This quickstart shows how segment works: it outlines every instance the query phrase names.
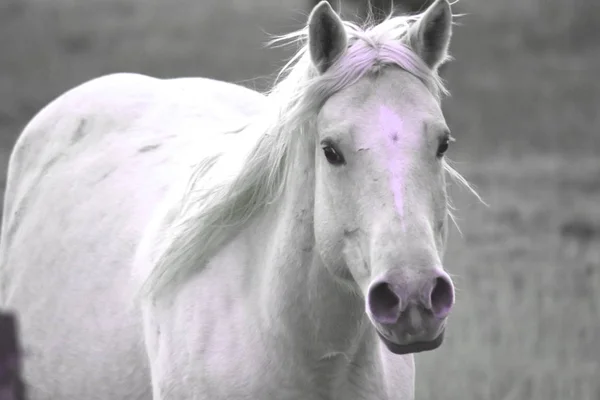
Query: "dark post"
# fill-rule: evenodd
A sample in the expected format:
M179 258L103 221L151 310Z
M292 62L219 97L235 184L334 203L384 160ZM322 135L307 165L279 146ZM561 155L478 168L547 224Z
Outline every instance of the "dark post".
M0 312L0 400L25 400L25 387L20 375L21 361L21 351L18 338L18 330L16 318L13 314Z

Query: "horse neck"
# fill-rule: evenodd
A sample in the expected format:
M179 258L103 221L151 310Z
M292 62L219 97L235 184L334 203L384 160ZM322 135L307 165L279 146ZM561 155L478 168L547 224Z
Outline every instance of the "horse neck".
M260 307L269 331L289 349L296 349L297 353L312 358L315 362L336 355L343 355L348 359L354 359L357 353L365 347L367 321L364 311L363 300L336 281L324 265L315 247L313 214L315 186L314 165L314 149L309 148L296 154L296 165L279 202L266 212L263 218L266 228L260 231L269 232L268 238L260 240L266 253L260 268L263 274L260 278Z

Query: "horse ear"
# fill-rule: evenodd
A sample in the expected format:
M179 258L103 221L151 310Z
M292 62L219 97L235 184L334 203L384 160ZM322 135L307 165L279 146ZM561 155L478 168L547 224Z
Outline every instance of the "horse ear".
M423 14L420 19L413 24L409 30L408 35L409 44L414 51L420 56L431 69L435 70L448 59L448 49L452 33L452 13L448 0L435 0Z
M346 50L348 41L345 28L341 19L326 0L324 0L315 6L308 19L308 39L309 51L312 62L317 68L320 73L324 73Z

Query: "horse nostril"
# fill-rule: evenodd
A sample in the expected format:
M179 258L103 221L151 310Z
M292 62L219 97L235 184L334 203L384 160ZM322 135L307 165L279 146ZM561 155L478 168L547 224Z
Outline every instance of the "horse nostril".
M454 301L454 296L452 284L449 280L442 277L435 278L434 286L430 296L431 300L432 313L439 318L445 318L449 313Z
M370 289L368 297L368 306L373 317L377 322L385 324L392 324L398 321L400 313L400 300L387 282L382 282L375 285Z

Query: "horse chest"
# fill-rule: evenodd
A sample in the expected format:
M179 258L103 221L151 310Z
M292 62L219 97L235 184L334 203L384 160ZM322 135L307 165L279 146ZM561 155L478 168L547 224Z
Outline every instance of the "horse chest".
M205 304L205 306L189 307L170 314L170 319L160 327L160 336L157 342L157 356L153 362L155 391L161 392L161 399L186 398L197 400L287 400L307 399L322 400L405 400L405 397L387 397L381 375L377 373L366 374L363 370L352 370L352 366L342 375L334 375L330 372L336 368L333 364L341 360L332 360L330 364L322 364L319 368L309 362L301 351L280 343L276 339L262 331L256 323L257 312L249 307L247 301L234 301L229 303L226 313L217 314L212 310L224 308L216 307L215 300L203 299L211 293L208 288L195 304ZM368 376L380 377L374 380Z
M155 370L164 372L162 376L154 376L154 381L161 393L160 399L187 398L198 400L296 400L300 399L323 400L413 400L412 391L396 387L389 393L381 371L366 371L349 367L343 375L331 375L331 368L317 369L303 361L303 357L289 349L282 348L276 343L265 342L264 335L257 330L247 329L242 337L236 327L216 324L209 334L205 332L194 339L183 330L163 338L164 342L158 347L167 350L156 361Z

